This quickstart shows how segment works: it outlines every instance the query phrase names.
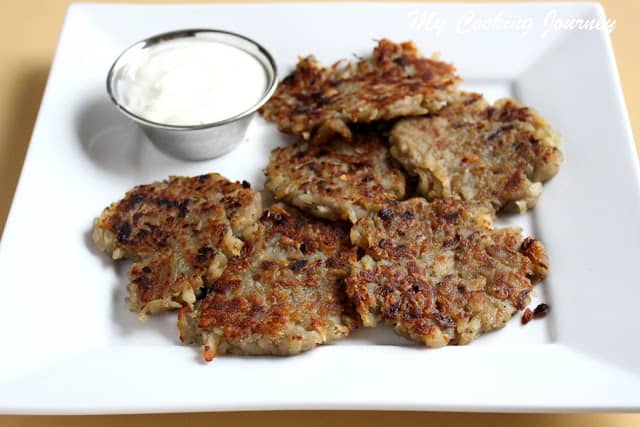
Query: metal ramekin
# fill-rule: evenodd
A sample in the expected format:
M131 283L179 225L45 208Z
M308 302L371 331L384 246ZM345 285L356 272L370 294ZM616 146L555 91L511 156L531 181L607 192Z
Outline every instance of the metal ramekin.
M223 30L203 29L187 29L156 35L136 43L125 50L114 62L107 75L107 91L115 106L124 114L139 124L144 132L157 148L169 154L179 158L191 160L201 160L214 158L230 152L240 143L255 112L271 97L277 85L277 71L275 62L269 52L258 43L244 36ZM154 122L139 116L130 111L119 102L117 81L122 70L131 60L147 53L150 47L172 40L189 38L205 39L223 43L241 49L255 57L263 66L267 75L268 84L263 95L259 101L244 112L220 121L199 125L172 125Z

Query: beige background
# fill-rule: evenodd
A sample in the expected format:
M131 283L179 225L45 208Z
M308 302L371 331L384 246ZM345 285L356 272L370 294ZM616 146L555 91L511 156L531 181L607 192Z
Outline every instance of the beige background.
M4 226L38 109L67 5L68 0L0 0L0 59L0 234ZM523 415L432 413L350 412L311 412L273 412L127 416L72 417L36 417L0 416L0 426L130 426L137 425L158 427L177 425L202 426L220 425L225 426L292 426L297 425L325 427L329 425L366 426L442 425L449 426L527 426L605 427L640 426L640 415ZM617 26L612 36L626 100L635 135L640 135L640 47L640 1L607 0L602 2L609 17L617 19Z

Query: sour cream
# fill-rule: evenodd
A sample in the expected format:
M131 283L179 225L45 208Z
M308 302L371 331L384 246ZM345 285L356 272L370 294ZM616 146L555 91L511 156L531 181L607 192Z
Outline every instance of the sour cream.
M153 122L171 125L204 125L224 120L245 112L257 103L264 96L268 83L268 75L262 64L252 55L243 50L218 41L194 38L171 40L147 48L145 54L137 57L121 69L116 85L120 103L132 113Z

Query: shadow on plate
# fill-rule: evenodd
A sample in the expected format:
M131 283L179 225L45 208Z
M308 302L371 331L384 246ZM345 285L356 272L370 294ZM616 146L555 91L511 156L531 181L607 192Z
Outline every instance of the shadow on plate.
M391 346L414 347L418 347L418 344L403 337L396 334L391 327L381 324L375 327L361 327L352 333L346 338L332 343L332 345L374 345Z
M177 318L177 312L162 313L149 316L145 322L141 322L136 314L128 309L126 299L127 295L128 273L133 263L129 260L112 260L109 255L98 250L93 243L91 227L84 233L83 240L86 248L96 257L100 259L104 268L112 268L117 281L112 285L111 314L115 328L116 335L122 339L127 340L131 337L137 344L154 343L164 344L168 343L179 344L179 333L176 326Z
M130 174L140 164L142 155L143 145L149 143L135 124L120 114L106 96L98 97L88 100L78 112L75 123L77 135L84 151L92 162L100 168L109 172L120 175Z
M110 177L122 179L126 182L138 184L163 179L170 175L196 175L213 171L222 172L218 159L201 161L190 161L174 158L158 150L144 134L137 124L122 115L106 96L90 98L78 111L75 121L76 133L84 152L92 163ZM235 157L231 154L219 159L234 164ZM227 169L234 170L234 166L227 165Z
M111 303L113 320L116 327L116 333L123 338L132 337L136 344L149 344L153 343L164 344L169 343L179 345L179 333L177 327L177 312L160 313L148 316L145 322L140 321L136 313L128 310L126 298L127 296L128 273L131 266L132 262L127 260L114 261L114 267L116 274L117 280L112 289L112 299Z

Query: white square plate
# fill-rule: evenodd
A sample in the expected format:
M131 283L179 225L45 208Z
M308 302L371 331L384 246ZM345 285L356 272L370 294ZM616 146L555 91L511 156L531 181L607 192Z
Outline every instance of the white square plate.
M598 4L453 5L336 3L332 4L267 4L176 6L78 4L70 7L0 250L0 279L4 304L0 314L3 341L0 374L0 411L14 413L115 413L279 409L395 409L501 411L640 410L640 333L638 322L640 239L640 182L636 155L607 31L558 30L554 23L570 19L605 19ZM455 62L467 88L484 91L490 99L509 94L539 110L564 137L565 162L558 176L548 183L536 209L527 215L503 218L501 222L519 224L547 244L552 263L547 281L538 287L537 298L553 305L549 318L522 327L516 318L503 329L467 346L430 350L409 345L383 328L359 331L350 339L294 357L220 357L208 366L200 363L197 348L179 345L174 315L159 316L142 325L123 306L126 265L116 266L92 249L89 232L94 216L133 185L167 177L217 171L232 179L247 179L260 189L268 153L285 138L257 117L241 147L221 159L197 163L178 161L160 153L110 105L105 92L105 75L116 55L133 42L159 32L191 27L219 28L246 34L271 50L284 76L300 54L315 53L323 63L371 51L375 39L414 40L425 53L440 51L444 60ZM521 18L521 30L500 23Z

